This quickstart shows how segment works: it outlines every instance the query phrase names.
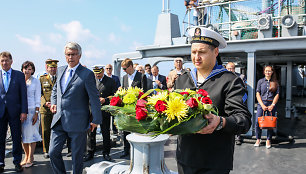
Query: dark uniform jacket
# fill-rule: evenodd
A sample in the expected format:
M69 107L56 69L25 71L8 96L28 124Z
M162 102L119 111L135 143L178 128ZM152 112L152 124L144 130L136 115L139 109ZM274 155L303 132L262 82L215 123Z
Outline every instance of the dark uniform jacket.
M100 80L96 79L96 85L99 93L99 97L105 98L105 103L102 105L106 105L110 104L109 96L113 96L116 91L116 82L111 78L105 75L104 76L102 79L102 83Z
M215 131L211 134L204 135L200 134L191 134L183 135L178 137L177 152L177 161L190 167L214 169L233 169L233 159L235 134L239 134L246 133L249 129L251 125L251 115L247 108L246 103L247 96L242 79L220 66L216 65L211 73L201 85L197 89L196 73L196 69L190 72L184 72L176 81L174 87L176 89L182 89L189 88L193 90L199 89L203 89L207 91L213 103L213 105L217 107L220 116L225 117L226 123L225 127L218 131Z
M46 101L47 102L50 102L52 90L55 82L56 82L56 75L55 78L52 82L52 80L49 74L45 74L45 75L40 76L39 81L40 79L41 89L41 103L40 112L43 113L47 113L52 114L49 108L45 106Z

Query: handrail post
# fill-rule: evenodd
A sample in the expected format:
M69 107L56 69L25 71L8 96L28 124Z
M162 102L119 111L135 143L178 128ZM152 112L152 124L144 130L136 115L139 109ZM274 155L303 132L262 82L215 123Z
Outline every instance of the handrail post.
M278 39L280 36L280 30L281 16L281 0L278 0ZM273 25L271 26L273 27ZM273 28L271 29L273 30Z
M190 29L190 10L188 8L188 29Z
M229 40L231 40L231 24L232 26L231 21L231 2L229 2L228 6L229 4Z
M171 12L170 11L170 0L166 0L168 1L167 6L167 13Z
M162 13L166 12L165 11L165 0L162 0Z

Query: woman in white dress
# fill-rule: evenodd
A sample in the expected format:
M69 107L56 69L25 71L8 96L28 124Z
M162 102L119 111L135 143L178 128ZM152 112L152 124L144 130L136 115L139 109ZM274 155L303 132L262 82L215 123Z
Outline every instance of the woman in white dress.
M39 80L33 77L32 75L33 75L35 71L35 67L33 63L29 61L27 61L22 64L22 71L25 75L25 77L27 88L28 109L28 113L27 118L22 124L22 143L25 154L25 158L24 159L21 163L22 166L26 167L30 167L33 165L34 157L34 153L36 145L36 142L41 141L41 136L39 133L39 116L38 118L40 104L41 92L41 86Z

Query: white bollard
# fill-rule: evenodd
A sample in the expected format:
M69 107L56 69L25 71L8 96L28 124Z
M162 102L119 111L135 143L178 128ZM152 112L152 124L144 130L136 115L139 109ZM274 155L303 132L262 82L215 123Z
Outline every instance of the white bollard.
M169 135L160 135L154 138L148 135L132 133L127 136L127 140L130 142L131 146L131 161L130 165L129 174L148 174L152 173L157 174L169 174L171 173L165 164L164 157L164 146L165 142L169 139Z
M154 138L148 135L133 133L126 137L129 142L130 142L131 146L130 161L130 165L122 165L123 162L117 163L108 162L104 161L99 163L93 164L92 166L85 168L86 174L152 174L150 173L159 174L177 174L169 170L166 165L164 159L164 146L165 142L169 139L169 135L160 135Z

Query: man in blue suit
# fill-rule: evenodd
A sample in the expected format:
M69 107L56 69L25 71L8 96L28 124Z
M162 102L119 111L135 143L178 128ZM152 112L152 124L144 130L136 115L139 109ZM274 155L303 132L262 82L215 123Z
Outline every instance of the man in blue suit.
M23 73L12 69L11 66L13 62L11 54L8 52L2 52L0 55L0 61L2 69L0 72L0 135L0 173L3 173L5 164L4 163L5 153L6 137L8 126L10 126L13 143L13 153L15 169L17 172L21 172L23 169L20 164L22 157L21 134L21 124L27 117L28 108L27 99L27 91L25 82L25 78Z
M98 92L96 85L95 77L92 71L82 66L79 62L82 52L80 45L73 42L68 42L65 47L65 55L68 66L63 66L58 68L57 77L57 81L54 86L51 97L51 110L54 114L51 126L51 138L49 154L52 168L54 173L59 174L65 174L66 172L61 152L67 138L71 139L72 160L73 166L73 174L81 174L83 170L83 156L86 146L86 137L88 129L94 130L97 126L97 125L102 123L101 110L100 102L98 96ZM90 105L92 116L92 120L90 124L90 112L89 107Z

